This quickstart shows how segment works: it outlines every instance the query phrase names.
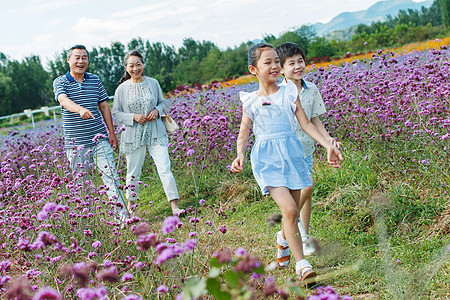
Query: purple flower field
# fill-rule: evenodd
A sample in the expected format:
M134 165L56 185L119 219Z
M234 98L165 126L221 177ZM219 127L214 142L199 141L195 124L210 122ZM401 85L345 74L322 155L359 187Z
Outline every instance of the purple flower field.
M193 291L192 287L182 290L190 277L209 277L208 284L203 290L212 293L233 276L230 272L214 277L209 272L209 260L213 270L232 269L253 294L263 297L276 294L285 298L285 290L276 287L267 262L260 262L249 250L235 244L229 245L220 243L221 236L234 234L224 221L223 212L207 199L196 199L199 205L187 207L185 217L149 218L145 221L138 217L128 220L124 229L114 217L114 202L107 199L105 189L96 171L91 170L80 173L71 171L64 153L62 131L56 126L46 126L23 134L16 132L2 138L0 152L0 298L16 299L149 299L150 294L159 299L182 299L182 292ZM328 111L323 122L332 135L338 137L344 144L344 154L348 151L370 160L382 157L386 165L379 168L388 168L398 175L433 174L440 175L428 188L439 187L446 197L449 183L448 169L450 130L450 53L448 48L395 55L381 51L370 60L315 70L307 74L306 79L315 82L322 94ZM251 91L257 88L256 83L221 89L217 88L188 95L180 95L173 100L170 113L180 126L179 130L169 137L173 169L193 175L198 171L224 178L229 176L227 168L235 154L236 141L242 112L238 97L239 91ZM314 292L309 299L350 299L337 294L333 288L325 287ZM139 216L146 216L146 211L139 211Z

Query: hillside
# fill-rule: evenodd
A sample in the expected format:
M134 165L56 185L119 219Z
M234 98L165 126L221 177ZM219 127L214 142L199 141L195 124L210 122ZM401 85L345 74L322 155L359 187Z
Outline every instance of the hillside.
M391 1L381 1L377 2L365 10L350 12L344 12L338 15L326 24L319 22L311 25L319 37L336 30L344 30L359 24L364 24L368 25L376 21L381 21L388 15L395 16L401 10L405 10L410 9L419 10L423 7L430 7L434 0L428 0L417 3L411 0L395 0Z

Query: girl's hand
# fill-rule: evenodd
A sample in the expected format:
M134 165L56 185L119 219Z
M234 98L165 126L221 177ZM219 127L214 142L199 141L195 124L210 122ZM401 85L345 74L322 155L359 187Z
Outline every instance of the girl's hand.
M242 171L243 170L244 162L244 158L242 157L237 157L232 163L230 171L233 173L238 173Z
M342 161L343 159L343 157L341 153L336 146L332 145L332 147L328 148L327 151L327 156L329 165L335 168L341 168L339 160Z
M146 116L139 114L134 114L134 121L143 125L148 121Z
M152 122L156 120L158 117L159 113L157 109L156 108L154 109L148 114L147 119L147 120Z
M338 148L339 150L340 146L342 146L342 143L337 141L335 138L330 138L328 141L334 146Z

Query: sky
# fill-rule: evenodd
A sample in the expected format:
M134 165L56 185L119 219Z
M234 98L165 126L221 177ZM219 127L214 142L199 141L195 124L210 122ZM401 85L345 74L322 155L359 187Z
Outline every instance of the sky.
M267 34L272 34L277 37L282 33L301 26L318 22L326 23L341 12L350 12L367 9L379 0L287 0L281 1L255 0L93 0L1 0L0 17L0 52L6 54L8 58L20 60L31 55L39 55L43 62L51 60L62 51L76 44L84 44L89 50L93 47L108 47L111 42L117 41L126 44L134 38L140 37L151 42L159 42L179 48L182 44L184 38L192 38L198 41L211 41L221 49L238 46L243 42L262 38Z

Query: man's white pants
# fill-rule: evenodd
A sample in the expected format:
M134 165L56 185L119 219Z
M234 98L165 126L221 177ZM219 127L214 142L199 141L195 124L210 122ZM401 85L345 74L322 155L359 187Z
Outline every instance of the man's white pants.
M128 214L122 192L118 188L118 183L116 179L118 176L116 172L113 153L113 150L108 140L102 139L97 142L95 146L89 147L82 147L79 149L66 149L66 153L72 170L87 172L94 162L101 173L102 179L104 184L107 188L107 194L109 199L115 202L119 202L122 207L115 207L115 212L121 220L127 219Z
M137 198L139 190L139 186L136 182L140 180L141 173L145 158L146 148L148 147L148 152L154 161L168 201L179 199L179 197L175 179L170 169L171 165L167 146L155 145L148 145L150 146L142 146L130 154L126 154L127 166L127 170L126 183L128 187L126 191L126 196L129 201L135 201Z

